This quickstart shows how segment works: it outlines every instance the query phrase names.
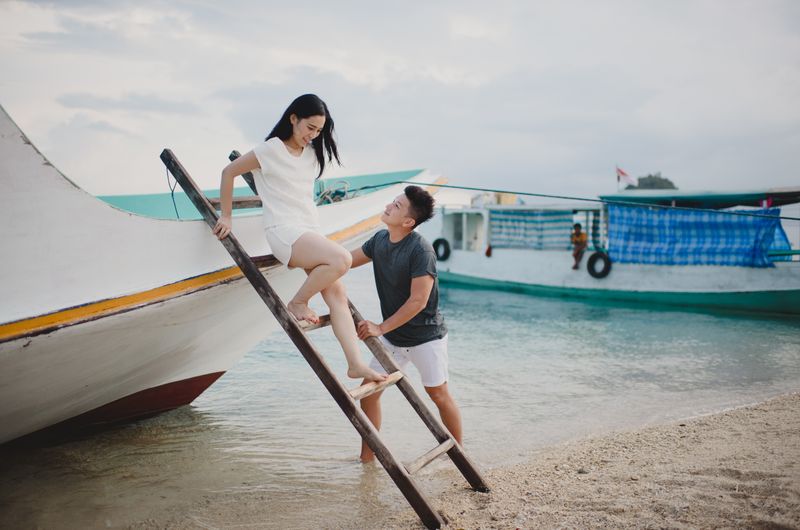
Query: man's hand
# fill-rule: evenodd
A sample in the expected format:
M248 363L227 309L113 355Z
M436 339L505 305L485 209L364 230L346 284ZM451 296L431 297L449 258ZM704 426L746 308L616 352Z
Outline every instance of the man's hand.
M363 320L358 323L357 330L359 339L364 340L370 337L377 337L383 335L383 331L379 325L371 321Z

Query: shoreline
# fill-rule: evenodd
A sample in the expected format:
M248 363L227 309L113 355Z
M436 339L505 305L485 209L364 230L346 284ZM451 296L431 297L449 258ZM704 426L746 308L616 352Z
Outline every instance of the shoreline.
M484 471L492 490L488 495L471 491L458 473L450 469L445 473L451 486L430 500L445 517L451 529L606 528L800 528L800 392L793 392L758 403L669 423L588 437L534 451L525 462ZM381 528L400 529L424 528L411 509L402 513L388 515Z

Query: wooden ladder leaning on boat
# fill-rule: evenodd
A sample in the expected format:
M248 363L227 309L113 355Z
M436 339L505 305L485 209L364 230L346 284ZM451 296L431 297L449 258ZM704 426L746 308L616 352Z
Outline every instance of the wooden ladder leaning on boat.
M377 338L371 337L365 341L370 350L390 375L385 382L370 383L348 390L343 386L306 335L308 331L329 325L329 316L320 317L320 324L301 326L288 310L259 269L232 233L221 241L232 257L336 402L376 456L427 528L440 528L444 523L442 516L435 510L411 476L445 452L475 491L487 492L489 488L475 465L438 419L433 415L401 372L389 353ZM436 439L439 445L410 463L402 464L385 445L379 434L356 401L384 389L391 385L396 385ZM216 224L218 216L211 203L202 193L170 149L165 149L160 157L211 228ZM353 304L349 303L351 312L357 324L363 318ZM251 200L240 207L253 207L252 198L247 198Z

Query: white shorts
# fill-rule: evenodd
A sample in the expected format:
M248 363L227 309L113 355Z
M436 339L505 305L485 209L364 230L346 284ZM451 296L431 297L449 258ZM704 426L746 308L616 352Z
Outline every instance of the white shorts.
M309 232L319 233L319 227L308 225L278 225L265 228L265 235L273 255L283 264L288 265L291 257L292 246L304 233Z
M448 382L448 361L447 334L443 338L434 340L412 347L395 346L382 336L378 337L392 355L399 367L403 372L410 361L419 371L424 387L436 387ZM374 356L369 366L382 375L387 373Z

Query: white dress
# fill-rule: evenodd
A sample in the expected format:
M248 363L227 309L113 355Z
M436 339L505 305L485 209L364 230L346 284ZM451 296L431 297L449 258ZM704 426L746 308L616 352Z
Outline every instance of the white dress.
M309 231L318 232L320 227L317 209L314 200L314 186L319 167L313 147L309 145L304 148L300 156L293 156L280 138L274 137L254 147L253 151L261 168L253 171L254 180L263 206L263 220L266 237L274 256L284 264L288 264L291 254L291 246L301 235Z

